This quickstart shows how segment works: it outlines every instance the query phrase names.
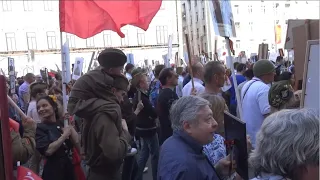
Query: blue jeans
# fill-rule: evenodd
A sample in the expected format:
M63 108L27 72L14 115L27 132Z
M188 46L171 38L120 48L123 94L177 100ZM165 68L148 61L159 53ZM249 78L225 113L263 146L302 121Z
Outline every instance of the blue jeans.
M156 180L157 178L158 159L159 157L159 144L158 135L156 134L151 137L148 137L140 138L141 143L142 143L141 147L140 154L138 161L138 168L139 166L138 173L138 180L142 180L143 175L143 171L145 167L149 157L149 154L151 154L151 158L152 172L153 180Z

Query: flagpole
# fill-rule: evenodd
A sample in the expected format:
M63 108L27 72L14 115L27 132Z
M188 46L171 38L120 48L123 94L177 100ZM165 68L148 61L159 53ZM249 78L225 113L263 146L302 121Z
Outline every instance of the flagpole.
M64 113L67 113L67 101L66 86L67 82L66 81L67 78L66 77L67 72L66 69L66 55L64 51L63 50L63 32L60 31L60 36L61 52L61 61L62 65L61 70L62 68L61 72L62 78L62 87L63 101L63 105Z

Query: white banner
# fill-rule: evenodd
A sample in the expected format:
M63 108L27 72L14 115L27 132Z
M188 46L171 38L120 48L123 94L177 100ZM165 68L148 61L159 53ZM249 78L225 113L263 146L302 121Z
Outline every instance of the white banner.
M230 0L220 0L222 1L214 0L209 0L209 7L213 22L214 30L215 34L224 37L236 37L236 34L234 22L232 10Z
M75 60L74 66L73 70L72 79L75 80L79 79L81 76L83 68L84 58L81 57L77 57Z
M172 57L172 35L169 35L168 40L168 51L166 59L165 64L166 67L170 67L170 61Z

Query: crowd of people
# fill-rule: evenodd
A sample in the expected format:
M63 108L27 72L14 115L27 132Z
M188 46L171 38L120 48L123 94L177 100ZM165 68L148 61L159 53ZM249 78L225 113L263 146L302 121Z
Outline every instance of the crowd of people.
M142 180L144 172L151 168L153 180L196 180L243 179L236 171L236 163L227 153L225 142L224 111L239 117L239 110L243 115L242 120L246 122L249 171L255 180L314 180L319 179L319 110L300 108L301 91L294 91L294 67L286 65L282 57L277 58L277 65L267 60L260 60L254 63L235 63L237 89L236 89L229 69L220 61L210 61L205 64L195 61L191 67L167 67L157 64L152 71L127 63L127 56L119 49L107 48L99 54L98 59L100 66L83 75L77 81L68 83L68 114L64 113L61 77L58 73L54 78L48 77L48 81L29 73L24 76L24 81L19 80L16 94L7 93L26 114L28 118L21 118L14 107L9 105L10 120L20 123L20 129L11 128L12 148L14 164L19 161L46 180L56 179L63 180L78 180L82 179L95 180ZM237 102L236 91L239 91L241 102ZM151 167L146 166L151 155ZM242 103L242 110L237 107L238 103Z

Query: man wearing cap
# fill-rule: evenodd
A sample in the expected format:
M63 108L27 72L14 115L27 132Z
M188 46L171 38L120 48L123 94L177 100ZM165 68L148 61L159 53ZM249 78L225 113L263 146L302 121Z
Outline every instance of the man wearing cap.
M101 52L98 58L100 65L100 67L87 73L79 78L76 82L71 91L71 95L69 99L68 108L68 112L84 119L81 141L86 162L89 167L87 180L116 180L121 179L121 174L120 169L128 149L128 142L131 138L128 132L127 126L124 120L122 120L120 104L123 100L123 96L127 93L129 83L125 76L121 74L124 65L126 61L126 56L121 50L109 48Z
M253 67L253 71L254 77L244 85L241 91L242 106L243 112L243 119L246 123L247 132L252 140L252 146L255 147L256 135L257 132L260 128L264 120L270 113L270 106L268 100L268 93L270 88L270 84L273 82L275 73L275 66L268 60L260 60L255 63Z

